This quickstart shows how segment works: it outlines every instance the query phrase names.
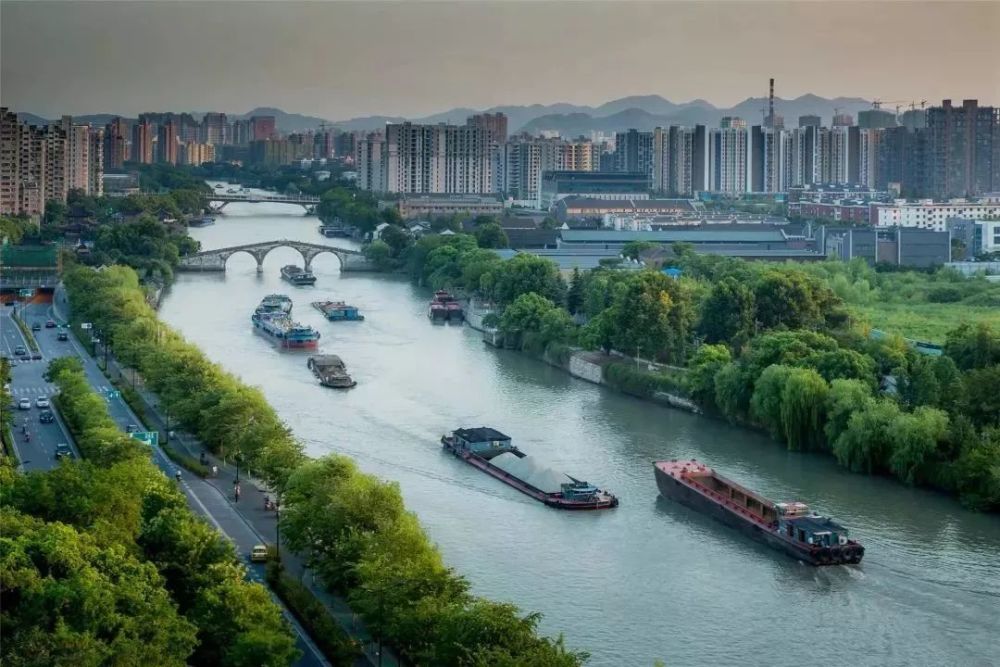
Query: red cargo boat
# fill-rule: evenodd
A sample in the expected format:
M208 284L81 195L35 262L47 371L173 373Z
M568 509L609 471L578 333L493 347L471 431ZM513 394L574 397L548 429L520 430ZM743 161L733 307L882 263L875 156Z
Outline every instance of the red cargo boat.
M775 503L719 475L711 468L694 460L682 461L672 460L654 462L655 477L661 495L677 501L735 528L755 539L812 565L856 564L861 562L865 551L864 547L854 540L848 539L848 530L830 519L811 512L805 504L798 502Z
M617 507L618 499L612 494L568 475L521 466L537 474L534 480L523 479L513 472L505 469L502 465L515 469L518 464L510 465L510 459L527 459L527 455L511 444L511 438L487 426L478 428L458 429L441 438L444 449L469 464L550 507L571 510L585 510L608 509ZM507 462L495 464L491 461L505 458L501 455L510 455ZM538 482L549 489L538 488ZM540 482L539 478L547 478L545 482Z
M437 290L430 304L428 314L431 319L435 321L462 321L464 316L462 306L455 297L445 290Z

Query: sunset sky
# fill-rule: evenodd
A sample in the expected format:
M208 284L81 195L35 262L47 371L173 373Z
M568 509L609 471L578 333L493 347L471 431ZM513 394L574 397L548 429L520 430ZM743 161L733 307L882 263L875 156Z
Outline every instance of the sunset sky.
M458 106L485 108L493 105L565 102L594 105L626 95L658 94L678 103L701 97L719 106L730 106L750 96L765 96L768 76L777 78L777 96L791 98L807 93L881 98L886 101L976 97L985 103L1000 103L1000 2L803 2L781 3L757 2L365 2L9 2L0 3L2 73L0 98L5 106L46 116L105 112L131 115L150 110L219 110L239 113L261 105L338 120L369 114L420 116Z

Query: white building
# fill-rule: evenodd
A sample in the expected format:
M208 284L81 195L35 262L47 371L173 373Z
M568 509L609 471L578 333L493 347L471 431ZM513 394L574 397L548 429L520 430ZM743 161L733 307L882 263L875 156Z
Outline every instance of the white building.
M726 128L712 128L708 134L708 191L734 194L740 194L748 191L747 177L748 173L748 131L744 128L728 127Z
M888 227L897 226L946 231L948 218L962 218L981 221L987 218L1000 217L1000 200L986 199L979 201L973 201L962 199L954 199L947 202L935 202L929 199L912 202L897 200L891 204L874 205L870 221L877 227ZM986 240L984 235L984 246Z

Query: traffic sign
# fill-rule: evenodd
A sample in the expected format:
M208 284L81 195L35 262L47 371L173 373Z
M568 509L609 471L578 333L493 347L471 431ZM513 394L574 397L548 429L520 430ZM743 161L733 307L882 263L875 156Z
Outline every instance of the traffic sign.
M80 324L80 328L84 330L88 330L92 328L93 327L92 323L87 322Z
M158 431L151 432L134 432L129 435L133 438L152 446L158 446Z
M21 298L29 298L35 295L35 289L22 289L18 291Z

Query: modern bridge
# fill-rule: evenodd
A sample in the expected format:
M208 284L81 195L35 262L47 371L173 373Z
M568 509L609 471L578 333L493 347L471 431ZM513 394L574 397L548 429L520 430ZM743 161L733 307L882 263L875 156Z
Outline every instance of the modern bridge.
M181 271L225 271L227 260L234 254L245 253L253 257L257 263L257 271L262 272L264 259L272 250L282 247L293 248L301 253L305 270L310 270L313 259L325 252L337 256L341 266L341 271L368 271L376 269L364 256L361 252L357 250L290 240L287 239L208 250L184 257L180 261L177 269Z
M261 194L253 193L222 193L217 191L207 196L210 209L216 213L221 213L227 204L234 203L283 203L299 205L305 209L306 214L314 213L317 206L320 202L320 197L305 195L286 195L270 193Z

